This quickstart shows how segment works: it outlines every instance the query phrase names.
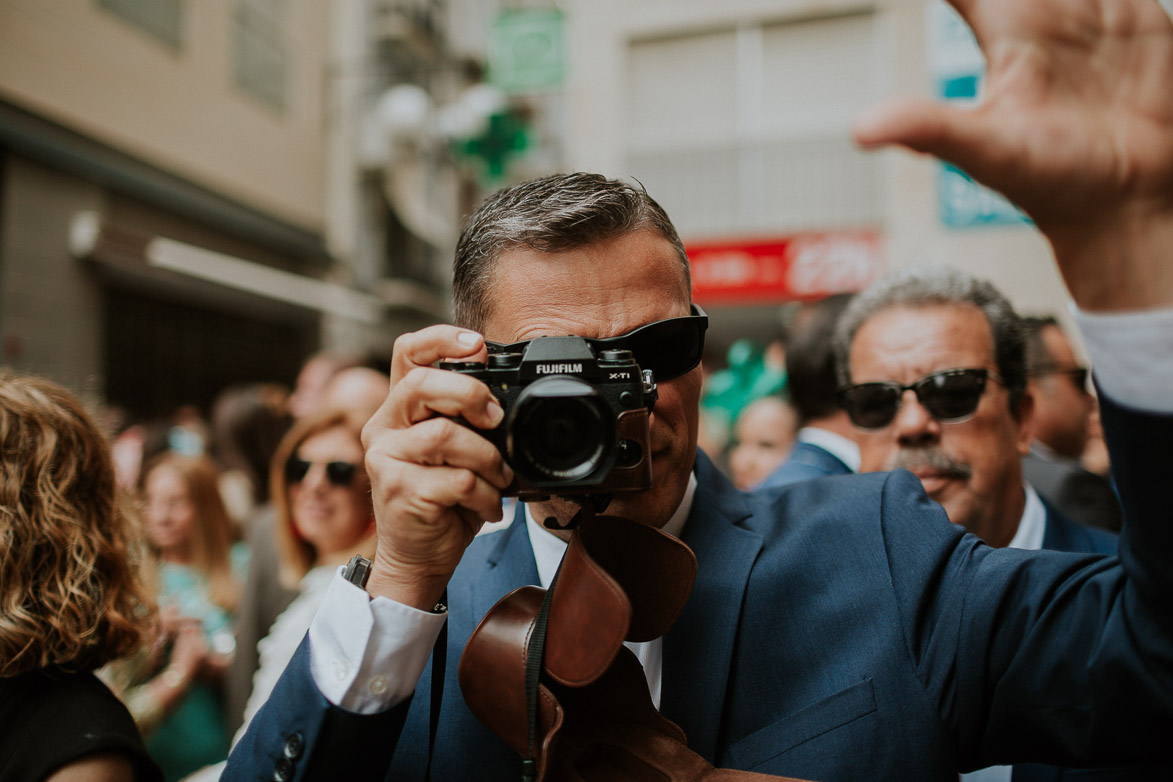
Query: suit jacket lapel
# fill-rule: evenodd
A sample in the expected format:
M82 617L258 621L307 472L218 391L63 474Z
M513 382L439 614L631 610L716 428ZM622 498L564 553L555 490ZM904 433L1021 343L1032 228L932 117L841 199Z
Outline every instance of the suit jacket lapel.
M463 597L463 604L471 607L474 626L501 597L521 585L538 584L539 578L524 516L524 509L519 502L513 523L503 531L494 534L500 536L500 540L487 551L482 566L465 584L466 593Z
M685 730L690 748L711 762L715 762L735 638L741 618L741 607L750 571L763 542L760 535L740 525L753 514L744 497L723 478L703 453L698 452L696 470L698 486L683 538L698 556L698 571L694 589L680 618L664 637L661 712Z

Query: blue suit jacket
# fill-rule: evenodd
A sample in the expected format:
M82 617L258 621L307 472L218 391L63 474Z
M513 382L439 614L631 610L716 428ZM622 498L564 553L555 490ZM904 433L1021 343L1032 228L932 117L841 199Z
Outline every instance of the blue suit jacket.
M1105 402L1104 419L1127 515L1120 557L991 548L949 523L942 509L925 497L917 479L905 471L807 481L777 493L743 494L729 485L702 454L697 461L698 490L683 536L700 560L696 585L680 618L664 638L662 712L685 730L690 747L716 765L821 780L956 780L956 771L1039 760L1071 766L1159 761L1173 732L1173 569L1169 565L1173 536L1167 480L1173 417L1127 413ZM281 763L291 779L421 779L427 751L430 674L426 671L412 700L377 716L357 716L327 704L311 680L305 643L232 755L224 779L270 779ZM474 719L462 701L455 671L463 644L479 618L499 597L518 585L537 582L525 528L518 524L473 542L450 584L448 664L432 772L432 780L517 780L521 765L515 754Z
M1130 782L1150 782L1173 779L1173 768L1152 766L1138 766L1092 769L1071 769L1041 764L1020 764L1013 768L1012 782ZM1046 514L1044 534L1042 548L1059 551L1097 553L1113 555L1117 553L1118 538L1114 533L1082 524L1067 517L1046 499L1042 498Z
M851 474L851 468L831 452L815 444L799 441L795 445L787 459L758 485L755 489L770 489L820 477Z

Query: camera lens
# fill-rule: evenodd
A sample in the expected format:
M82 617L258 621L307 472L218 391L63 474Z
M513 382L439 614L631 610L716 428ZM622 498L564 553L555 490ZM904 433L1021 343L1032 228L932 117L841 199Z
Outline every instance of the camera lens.
M509 452L514 468L536 484L587 482L595 475L601 480L607 473L615 456L614 439L615 423L607 407L590 385L575 378L559 376L540 379L528 386L518 397L508 429Z

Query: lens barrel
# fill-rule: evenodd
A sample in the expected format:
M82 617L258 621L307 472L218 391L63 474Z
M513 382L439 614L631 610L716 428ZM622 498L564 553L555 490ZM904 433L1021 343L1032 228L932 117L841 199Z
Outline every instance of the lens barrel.
M594 477L601 481L610 471L616 457L614 416L596 389L586 382L570 376L551 376L535 380L520 393L505 424L508 434L506 444L509 459L515 470L533 483L570 482L590 483Z

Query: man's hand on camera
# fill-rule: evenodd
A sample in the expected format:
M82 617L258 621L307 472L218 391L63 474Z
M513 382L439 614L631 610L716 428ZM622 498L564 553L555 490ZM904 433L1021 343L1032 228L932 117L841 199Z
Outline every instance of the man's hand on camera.
M511 482L513 473L489 440L451 419L458 416L479 428L493 428L502 420L502 410L486 384L474 378L432 367L439 359L483 361L488 357L481 335L443 324L398 337L394 346L388 398L362 430L377 525L377 551L367 588L371 595L381 595L417 608L431 610L439 599L462 554L485 521L501 519L501 490Z

